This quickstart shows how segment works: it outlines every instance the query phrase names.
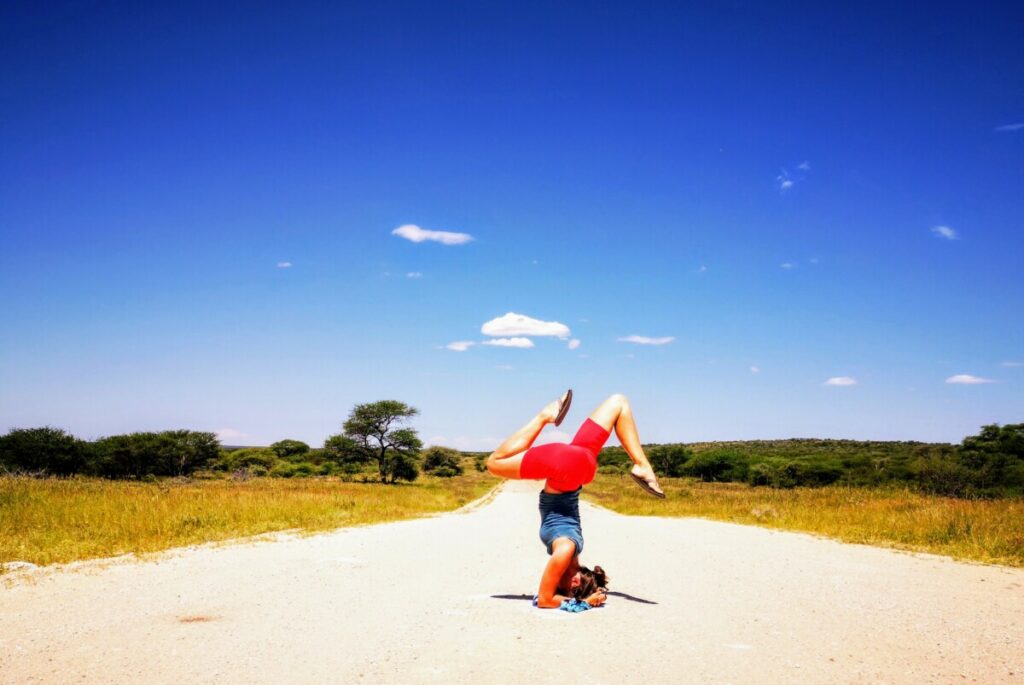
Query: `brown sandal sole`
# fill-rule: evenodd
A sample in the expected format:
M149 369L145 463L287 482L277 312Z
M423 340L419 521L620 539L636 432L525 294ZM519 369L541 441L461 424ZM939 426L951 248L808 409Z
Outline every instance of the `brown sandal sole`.
M569 410L572 401L573 393L571 389L568 389L566 396L553 423L556 427L561 424Z

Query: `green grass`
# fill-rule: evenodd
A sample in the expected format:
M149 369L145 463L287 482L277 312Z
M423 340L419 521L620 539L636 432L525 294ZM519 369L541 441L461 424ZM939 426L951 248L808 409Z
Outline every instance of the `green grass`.
M595 481L584 489L585 497L595 503L625 514L706 518L818 534L844 541L940 554L959 559L1024 567L1024 499L968 500L926 495L906 489L833 486L818 488L773 489L733 483L704 483L688 479L660 479L668 498L660 501L645 494L627 477L599 474Z
M348 483L330 478L225 480L169 480L153 483L80 478L66 479L37 479L22 477L0 477L0 562L25 561L41 565L133 553L153 552L179 546L292 529L314 531L404 519L457 508L485 494L496 484L493 478L470 469L464 476L448 479L423 477L411 484Z

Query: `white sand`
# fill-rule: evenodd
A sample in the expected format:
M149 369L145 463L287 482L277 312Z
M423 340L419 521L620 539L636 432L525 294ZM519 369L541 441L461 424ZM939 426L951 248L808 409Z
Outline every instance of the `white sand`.
M577 683L661 682L670 683L1024 683L1024 570L966 564L926 555L913 555L743 526L691 519L632 518L584 506L585 563L604 565L612 579L611 589L658 603L644 604L612 595L606 608L579 614L533 609L527 600L492 598L492 594L533 595L546 555L537 537L536 484L513 483L491 503L469 512L280 541L174 551L153 560L26 573L0 590L0 683L169 683L526 682Z

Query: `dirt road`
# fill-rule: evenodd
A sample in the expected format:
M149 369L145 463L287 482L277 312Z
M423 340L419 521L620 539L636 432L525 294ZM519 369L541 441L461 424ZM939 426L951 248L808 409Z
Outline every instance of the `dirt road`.
M489 504L468 512L287 540L175 551L148 561L39 572L0 586L0 683L167 683L534 682L569 683L1024 683L1024 570L966 564L737 525L690 519L630 518L586 505L582 513L586 540L583 562L605 566L614 592L606 607L580 614L534 609L529 602L547 555L537 537L536 484L511 483Z

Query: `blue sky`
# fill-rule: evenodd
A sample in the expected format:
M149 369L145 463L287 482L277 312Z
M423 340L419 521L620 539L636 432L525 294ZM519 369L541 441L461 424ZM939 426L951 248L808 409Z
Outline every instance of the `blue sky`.
M928 3L926 12L882 3L849 9L806 3L506 3L167 3L7 3L0 11L0 249L0 428L51 424L85 437L179 427L219 431L228 444L261 444L291 436L319 445L356 403L394 397L421 409L414 425L428 442L486 450L567 386L577 389L568 427L611 391L632 397L644 441L811 437L958 441L984 423L1024 421L1024 52L1021 4ZM471 237L458 245L394 234L402 226ZM536 320L523 331L493 323L510 312ZM530 349L482 343L526 337Z

